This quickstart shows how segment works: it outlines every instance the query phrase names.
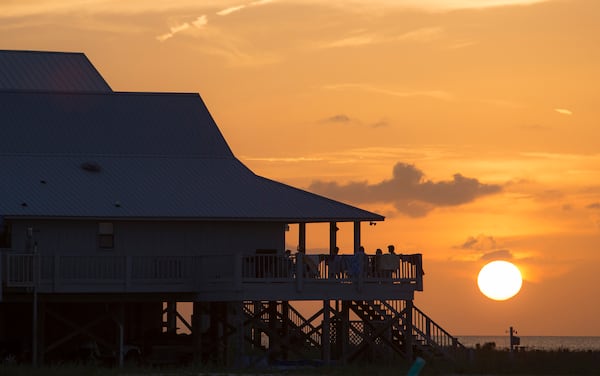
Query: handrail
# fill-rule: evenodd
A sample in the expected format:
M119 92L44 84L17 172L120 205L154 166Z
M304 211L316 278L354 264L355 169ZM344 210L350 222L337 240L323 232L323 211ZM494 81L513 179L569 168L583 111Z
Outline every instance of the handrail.
M308 255L298 254L287 257L283 255L243 255L239 254L183 255L97 255L61 254L50 255L8 251L2 251L3 271L1 275L6 287L33 287L36 280L38 285L53 286L56 290L62 286L80 284L103 284L122 285L128 288L135 285L151 284L185 285L194 290L209 283L218 284L223 287L228 286L239 289L246 282L295 282L297 291L302 291L304 283L319 282L353 284L360 286L364 283L390 282L395 284L412 285L417 289L422 284L421 255L383 255L393 257L389 274L382 275L375 267L381 265L377 255L365 255L362 264L358 255L342 255L336 256L338 264L334 265L333 257L329 255Z
M457 338L453 336L449 333L417 307L413 306L412 314L413 322L413 334L417 334L417 339L420 339L431 345L432 344L438 347L445 348L464 348L464 346L459 342Z

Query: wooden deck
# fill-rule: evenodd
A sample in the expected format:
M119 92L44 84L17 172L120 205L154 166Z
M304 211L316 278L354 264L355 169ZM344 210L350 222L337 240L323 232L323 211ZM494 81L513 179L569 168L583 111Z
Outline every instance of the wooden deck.
M0 297L34 291L41 294L100 294L123 293L169 293L186 294L187 300L204 301L270 300L375 299L412 299L415 291L423 291L422 258L420 254L406 255L366 255L362 257L351 255L340 255L333 259L328 255L307 255L299 254L289 257L277 255L257 255L247 256L231 254L192 256L103 256L59 255L47 256L5 250L1 255L0 276L3 286Z

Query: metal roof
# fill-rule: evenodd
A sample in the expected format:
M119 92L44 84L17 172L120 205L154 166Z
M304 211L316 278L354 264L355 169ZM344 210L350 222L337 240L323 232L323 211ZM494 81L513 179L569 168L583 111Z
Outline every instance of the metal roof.
M235 158L199 95L195 94L123 93L90 94L78 93L0 92L0 215L7 217L74 217L217 220L248 220L298 222L357 221L383 220L383 216L255 175Z
M79 53L0 50L0 91L45 91L110 92L111 88L83 53Z
M148 93L72 93L0 92L0 153L33 153L45 155L55 154L116 155L130 155L159 157L164 156L208 156L214 158L232 158L232 153L205 105L198 94Z

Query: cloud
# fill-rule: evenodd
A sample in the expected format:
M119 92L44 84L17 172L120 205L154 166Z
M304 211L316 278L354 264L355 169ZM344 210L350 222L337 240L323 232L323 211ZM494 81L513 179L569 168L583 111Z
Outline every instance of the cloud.
M509 249L501 248L496 239L492 236L481 234L474 236L469 236L463 244L453 247L467 252L460 252L458 259L465 261L474 261L481 260L486 261L504 259L502 260L514 259L514 255Z
M502 249L503 250L498 250L486 253L482 255L480 259L483 260L505 260L512 259L514 258L510 250Z
M193 21L191 21L191 24L188 22L181 23L171 27L169 32L158 36L155 38L161 42L163 42L171 38L177 34L186 30L190 29L192 26L199 29L207 25L208 21L206 14L198 17Z
M491 236L487 236L483 234L480 234L475 237L471 236L461 245L460 244L459 249L484 251L497 249L497 244L495 238Z
M213 7L225 7L223 11L244 5L239 5L239 1L221 0L185 0L169 1L147 0L85 0L54 0L50 8L45 1L33 1L22 0L3 3L0 18L25 17L39 15L72 14L76 12L82 12L96 14L134 14L185 11L191 11ZM549 1L551 0L367 0L279 0L278 2L285 4L305 4L324 5L346 9L351 8L360 9L361 11L370 10L380 13L382 9L413 9L432 12L441 12L459 9L472 9L535 4ZM243 7L256 6L272 3L274 0L255 0Z
M595 202L593 203L592 203L586 206L587 209L600 209L600 204L599 202Z
M422 217L437 207L457 206L471 202L482 196L500 193L502 189L501 185L489 184L484 184L473 178L469 178L457 173L452 180L436 182L425 179L424 173L413 165L404 163L398 163L394 166L392 178L375 184L370 184L364 181L360 182L353 182L343 185L334 182L314 181L310 185L308 190L342 200L359 203L392 203L398 212L413 217Z
M240 11L246 8L256 6L264 5L273 2L273 0L256 0L258 1L254 1L247 4L237 5L231 6L222 10L217 12L216 14L220 16L226 16Z
M333 84L320 87L325 90L357 90L398 97L429 97L442 100L449 100L453 99L453 95L447 92L440 90L423 90L401 91L386 89L366 84L354 83L344 83L340 84Z
M222 10L217 12L216 14L220 16L225 16L239 11L247 7L245 6L247 5L239 5L237 6L233 6Z
M325 119L324 118L322 122L331 123L346 123L351 122L351 118L344 114L338 114Z
M567 109L559 108L555 108L557 109L553 109L558 113L564 115L572 115L572 111L571 111Z
M385 120L381 120L376 122L372 124L371 123L371 127L376 128L385 127L389 126L389 122Z
M353 47L367 45L375 43L377 39L374 34L364 34L362 35L358 35L345 38L331 42L321 45L322 48L328 48L349 47Z
M421 42L429 42L440 38L440 37L443 32L443 28L439 27L429 27L425 28L421 28L407 32L403 34L395 39L402 41Z
M206 15L202 15L192 22L192 25L196 27L196 28L200 28L208 24L208 20Z
M422 43L429 42L440 38L443 32L443 28L439 27L427 27L409 31L399 35L392 36L379 34L362 30L354 31L353 35L330 42L328 42L318 45L319 48L329 48L352 47L401 41L410 42L418 42Z

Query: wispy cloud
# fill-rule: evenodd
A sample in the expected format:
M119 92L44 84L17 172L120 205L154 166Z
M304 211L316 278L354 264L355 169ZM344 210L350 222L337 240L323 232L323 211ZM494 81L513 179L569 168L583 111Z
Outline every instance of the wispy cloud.
M429 42L440 38L443 33L443 28L439 27L427 27L413 30L400 35L395 39L400 41L421 42Z
M337 114L322 120L322 122L327 123L347 123L351 122L351 118L348 116L344 114Z
M478 179L466 177L458 173L453 176L452 180L435 182L425 179L425 174L413 165L399 162L394 166L392 178L372 185L365 181L353 182L341 185L336 182L315 181L308 186L311 191L339 199L357 203L392 203L399 212L412 217L420 217L424 216L437 207L456 206L471 202L483 196L499 193L502 189L501 185L480 183Z
M413 30L396 35L386 35L382 33L371 32L364 30L353 31L347 36L333 41L322 43L317 46L319 48L331 48L356 47L368 45L388 43L401 41L402 42L417 42L422 43L429 42L441 38L444 30L440 27L426 27Z
M555 108L557 109L553 109L558 113L564 115L570 115L574 114L570 110L562 108Z
M216 14L220 16L226 16L240 11L246 8L251 7L263 5L270 3L271 3L275 0L257 0L259 1L254 1L247 4L236 5L225 8L220 11L219 10Z
M441 90L420 90L402 91L386 89L366 84L354 83L345 83L341 84L334 84L321 86L323 90L357 90L370 92L385 95L400 97L429 97L444 100L449 100L453 99L453 95L451 93Z
M509 260L515 258L512 251L499 244L496 238L492 236L483 234L480 234L476 236L469 236L463 244L452 247L461 251L452 257L463 261L472 261Z
M170 1L148 0L85 0L54 0L51 7L44 1L21 0L21 1L3 2L1 6L0 18L55 14L69 14L75 12L115 14L131 14L171 12L183 10L190 11L206 10L211 7L225 7L221 12L231 8L242 7L226 14L233 13L249 6L256 6L275 2L271 0L257 0L242 5L239 1L221 0L184 0ZM527 5L546 2L551 0L327 0L277 0L283 4L308 4L332 6L346 9L350 7L380 12L382 8L407 9L413 9L436 12L441 11L449 11L457 9L487 8L492 7Z
M206 15L201 15L203 16L198 17L194 20L190 22L184 22L170 27L170 31L164 34L157 36L156 39L163 42L171 38L177 34L186 30L190 29L192 26L199 29L207 25L208 21Z
M233 6L222 10L217 12L216 14L220 16L225 16L239 11L247 7L245 6L247 5L236 5L238 6Z

